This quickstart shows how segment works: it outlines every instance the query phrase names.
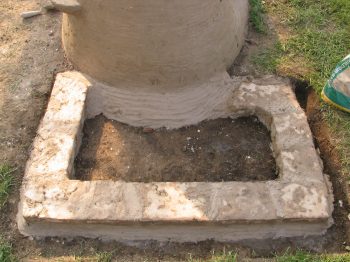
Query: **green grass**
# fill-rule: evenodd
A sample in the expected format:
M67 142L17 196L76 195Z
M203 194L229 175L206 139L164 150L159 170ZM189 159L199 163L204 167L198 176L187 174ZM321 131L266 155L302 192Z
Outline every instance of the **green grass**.
M212 254L211 258L207 259L195 259L190 255L189 259L186 261L191 262L230 262L234 262L238 261L237 259L237 255L235 252L231 251L227 252L225 251L218 254L214 252Z
M97 256L97 261L100 262L111 262L113 257L113 253L111 252L100 252L102 253L98 253Z
M282 255L276 255L273 259L269 259L266 261L285 262L350 262L350 254L342 254L324 255L326 254L321 255L313 254L301 251L298 251L294 253L287 252ZM234 262L238 261L236 253L229 251L231 252L224 252L220 254L213 253L211 258L207 259L201 259L197 260L190 257L187 262Z
M274 45L274 47L264 50L259 53L259 55L255 56L252 58L252 62L258 66L260 70L266 73L272 73L276 72L277 65L278 66L281 62L282 56L284 51L284 47L282 46L280 42L279 42Z
M350 54L350 0L290 0L280 1L266 0L264 6L267 16L274 16L285 31L279 33L284 35L281 41L271 48L263 51L253 58L253 61L261 71L279 74L284 76L297 78L308 82L319 94L335 67L346 55ZM339 111L323 104L324 117L328 122L338 149L340 154L343 171L350 179L350 115Z
M13 184L13 178L12 174L13 170L10 166L6 165L0 165L0 209L6 204L10 190ZM11 244L4 240L4 238L0 236L0 261L3 262L10 262L17 261L17 260L13 254L13 252Z
M86 256L88 257L82 256L82 254L74 256L73 261L78 262L109 262L113 261L114 252L97 252L97 253L91 256Z
M0 209L5 205L8 199L9 193L11 188L13 184L13 178L12 174L13 170L10 166L6 165L0 165Z
M315 255L308 253L300 251L299 251L294 254L287 254L280 256L276 256L276 262L349 262L350 260L350 255L346 254L334 255Z
M265 11L263 4L264 3L260 0L249 0L250 6L250 21L252 24L255 30L260 33L266 33L267 29L267 27L264 19L264 15L263 15Z
M3 262L12 262L17 261L17 260L13 254L12 246L6 241L1 237L0 238L0 261Z

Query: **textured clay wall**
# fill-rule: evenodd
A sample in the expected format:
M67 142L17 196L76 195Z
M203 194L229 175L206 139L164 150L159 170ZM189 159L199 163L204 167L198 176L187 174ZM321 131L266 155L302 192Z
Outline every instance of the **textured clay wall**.
M117 0L79 0L81 9L73 14L64 14L63 23L63 44L68 57L79 70L91 76L112 86L128 85L166 89L189 86L194 82L205 81L218 72L223 72L233 61L238 54L244 42L248 17L248 0Z

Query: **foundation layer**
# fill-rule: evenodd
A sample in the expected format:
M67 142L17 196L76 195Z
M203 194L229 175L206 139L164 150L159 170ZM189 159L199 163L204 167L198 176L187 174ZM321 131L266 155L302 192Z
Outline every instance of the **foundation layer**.
M256 115L272 132L272 145L279 171L279 180L262 182L184 183L130 183L106 181L78 181L69 179L73 174L73 161L79 149L82 126L87 112L91 112L92 94L99 88L105 88L87 79L78 72L68 72L58 75L46 113L41 123L26 170L21 191L21 199L18 216L18 225L22 234L36 237L53 236L80 236L122 241L139 240L148 240L197 241L211 238L220 241L238 241L246 239L260 239L323 234L332 223L333 200L332 193L327 177L323 173L322 165L313 143L312 136L304 113L298 104L289 83L271 78L266 78L258 81L230 80L225 76L227 92L226 100L218 102L214 108L215 117L226 116L236 117L244 115ZM203 115L203 119L197 118L196 121L203 121L208 115ZM152 119L159 124L161 117Z

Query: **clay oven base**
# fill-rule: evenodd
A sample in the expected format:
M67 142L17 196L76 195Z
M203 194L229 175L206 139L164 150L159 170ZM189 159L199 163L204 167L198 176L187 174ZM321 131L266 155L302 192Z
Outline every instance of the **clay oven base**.
M81 142L83 124L86 117L92 117L90 107L94 107L94 101L90 96L105 86L90 80L78 72L67 72L58 75L52 93L46 113L40 125L26 169L21 192L21 199L18 216L18 225L22 234L37 237L56 236L75 237L79 236L124 241L144 240L175 241L184 242L211 239L222 241L239 241L247 239L260 239L315 235L323 234L332 224L333 199L332 190L327 176L323 174L322 163L315 149L311 132L304 113L297 101L289 83L272 77L258 80L236 79L230 81L226 78L224 87L229 91L225 101L221 101L214 107L208 108L204 117L227 115L233 118L241 116L256 115L271 131L272 146L280 176L277 180L260 182L173 182L129 183L118 181L79 181L70 179L74 173L73 163ZM147 118L148 123L159 124L163 115L168 113L173 116L167 123L177 125L187 114L174 114L173 110ZM134 115L132 121L138 121Z

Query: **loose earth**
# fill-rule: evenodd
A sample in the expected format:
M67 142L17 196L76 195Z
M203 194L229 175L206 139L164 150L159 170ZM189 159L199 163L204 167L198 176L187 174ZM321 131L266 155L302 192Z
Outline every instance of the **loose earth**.
M175 130L140 128L132 127L115 121L109 120L101 115L93 119L87 120L84 127L84 135L81 149L76 159L76 178L83 180L120 180L128 182L203 182L240 181L260 181L277 179L275 161L270 146L271 141L269 132L257 118L221 119L202 122L198 125L186 127Z

